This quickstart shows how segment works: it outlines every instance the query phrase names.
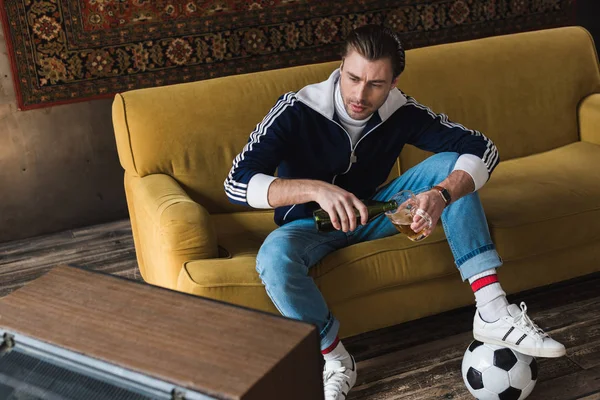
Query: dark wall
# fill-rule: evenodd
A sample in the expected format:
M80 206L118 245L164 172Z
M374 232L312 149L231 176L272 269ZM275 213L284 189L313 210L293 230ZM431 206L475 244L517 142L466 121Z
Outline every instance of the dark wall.
M600 49L600 0L576 0L576 24L585 27L593 35L597 50Z
M123 185L123 172L118 159L111 118L111 99L99 100L18 112L9 59L2 28L0 31L0 242L19 239L128 217Z

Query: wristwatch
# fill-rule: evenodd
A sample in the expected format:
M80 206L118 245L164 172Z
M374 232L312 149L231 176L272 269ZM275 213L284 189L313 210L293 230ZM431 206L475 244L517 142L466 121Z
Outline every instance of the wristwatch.
M450 194L447 189L441 186L437 186L437 185L431 188L437 190L440 194L444 201L446 206L451 203L451 198Z

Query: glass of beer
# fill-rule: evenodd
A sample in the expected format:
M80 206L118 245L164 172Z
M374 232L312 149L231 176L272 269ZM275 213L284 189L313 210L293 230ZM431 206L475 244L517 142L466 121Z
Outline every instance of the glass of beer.
M425 212L418 208L418 201L414 193L409 190L404 190L399 192L390 198L390 201L395 201L398 205L397 209L384 212L385 214L390 220L398 231L406 235L411 241L419 241L423 239L427 236L424 232L432 227L432 222L431 217ZM427 225L418 232L414 232L410 227L416 214L427 221Z

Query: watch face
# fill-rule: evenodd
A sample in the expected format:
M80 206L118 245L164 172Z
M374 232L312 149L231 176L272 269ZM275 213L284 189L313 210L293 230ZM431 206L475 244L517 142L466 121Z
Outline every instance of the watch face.
M451 200L451 197L447 189L440 186L436 186L435 189L437 189L442 196L447 205L448 204L449 204Z
M446 203L449 203L451 199L450 198L449 192L445 188L441 191L442 195L446 201Z

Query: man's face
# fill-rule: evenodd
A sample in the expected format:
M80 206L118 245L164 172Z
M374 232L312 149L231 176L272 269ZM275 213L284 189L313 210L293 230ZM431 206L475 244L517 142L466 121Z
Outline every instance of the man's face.
M391 61L387 58L374 61L369 61L352 49L342 61L341 70L340 88L345 108L349 116L354 119L359 120L367 118L377 110L386 100L389 93L396 85L396 79L393 75Z

